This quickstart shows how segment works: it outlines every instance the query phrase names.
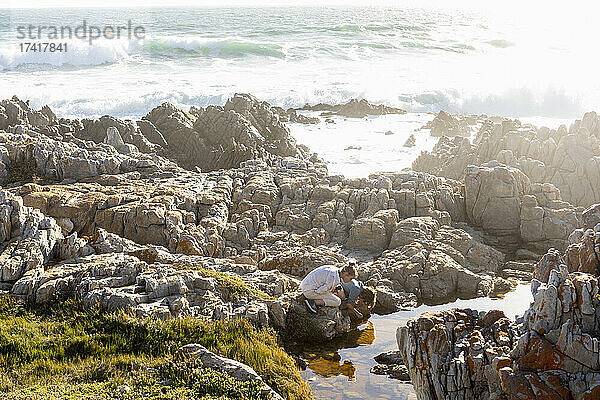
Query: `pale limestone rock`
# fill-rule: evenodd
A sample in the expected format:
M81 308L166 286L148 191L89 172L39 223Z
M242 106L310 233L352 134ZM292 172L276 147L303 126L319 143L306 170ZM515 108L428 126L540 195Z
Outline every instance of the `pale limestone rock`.
M125 143L124 142L117 128L113 127L109 127L106 131L106 136L103 142L113 147L118 151L122 148Z
M258 374L250 367L237 361L222 357L208 350L200 344L189 344L178 349L175 357L179 359L188 360L198 360L204 368L213 369L227 374L239 381L255 381L262 384L262 396L267 399L282 400L282 397L266 384Z

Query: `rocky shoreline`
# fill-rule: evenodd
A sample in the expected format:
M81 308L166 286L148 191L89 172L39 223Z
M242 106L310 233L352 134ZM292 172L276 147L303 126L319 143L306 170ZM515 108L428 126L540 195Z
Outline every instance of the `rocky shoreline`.
M538 263L533 273L531 289L534 300L524 316L515 322L510 320L500 311L479 312L468 309L459 309L423 314L397 330L398 345L419 399L443 398L482 399L535 399L558 398L591 399L600 396L600 379L598 343L599 319L598 259L595 255L598 237L595 231L589 230L563 254L554 249L549 250Z
M320 123L303 119L301 113L272 106L246 94L237 94L224 105L183 111L165 102L136 122L107 116L94 120L59 119L47 106L38 111L16 98L0 101L0 291L33 304L46 305L77 297L86 307L98 307L109 312L128 310L139 318L205 318L211 320L249 319L257 328L274 328L282 339L299 343L331 339L351 331L356 324L339 308L324 307L314 316L297 299L299 281L314 268L327 264L342 265L352 257L358 260L358 278L377 293L376 313L389 313L419 304L442 304L457 298L466 299L505 293L520 279L531 279L536 301L523 321L558 313L536 304L545 287L578 287L568 273L585 273L590 283L598 273L589 262L595 255L594 234L585 229L596 227L595 210L583 212L596 201L586 164L596 153L574 156L574 145L596 141L597 116L588 114L568 130L529 127L507 119L437 115L429 128L440 140L431 154L423 153L413 164L414 171L382 172L354 179L328 174L326 163L292 137L285 121ZM510 396L501 379L524 379L518 363L498 378L483 372L499 356L502 368L510 366L502 359L513 346L520 346L519 361L530 348L517 334L532 335L491 311L485 317L470 311L453 311L412 321L398 334L400 350L417 393L424 398L481 398ZM443 351L465 352L459 338L434 349L427 347L432 328L440 335L454 323L453 331L478 332L481 344L472 354L480 370L467 382L446 379L460 369ZM339 106L319 105L305 109L356 118L404 111L354 100ZM568 268L552 279L539 276L545 259L564 250ZM583 324L581 338L598 336L592 320L571 317L571 324ZM574 314L594 315L598 303L593 283L588 284L589 307ZM598 348L592 347L597 362L586 373L597 373ZM479 127L472 145L468 138L471 127ZM589 385L570 392L578 395L594 389ZM431 365L444 365L443 376ZM562 328L552 325L540 335ZM566 374L583 372L565 368Z

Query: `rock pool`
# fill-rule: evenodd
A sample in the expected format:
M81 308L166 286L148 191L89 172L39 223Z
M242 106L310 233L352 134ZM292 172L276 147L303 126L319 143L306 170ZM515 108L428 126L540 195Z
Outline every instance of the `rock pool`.
M308 363L302 377L309 380L316 400L325 399L337 400L380 399L417 399L411 384L370 373L371 367L377 364L373 357L387 351L398 350L396 342L396 329L409 319L427 311L435 311L454 308L470 308L482 311L497 309L504 311L507 317L514 319L518 315L522 315L532 300L529 283L520 283L514 290L499 298L486 297L467 300L459 300L449 303L433 306L422 305L416 308L385 315L374 315L356 331L350 333L345 337L326 346L303 347L300 356Z

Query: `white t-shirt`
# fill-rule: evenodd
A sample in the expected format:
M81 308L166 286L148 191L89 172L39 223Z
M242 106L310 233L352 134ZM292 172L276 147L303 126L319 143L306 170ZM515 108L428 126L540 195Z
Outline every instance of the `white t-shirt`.
M317 268L310 272L302 281L299 288L302 292L311 290L319 294L330 292L341 283L339 273L339 268L332 265L326 265Z

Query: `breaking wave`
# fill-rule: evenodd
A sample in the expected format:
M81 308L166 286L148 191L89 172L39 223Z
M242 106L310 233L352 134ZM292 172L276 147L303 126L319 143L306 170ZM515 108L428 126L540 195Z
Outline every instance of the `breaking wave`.
M77 67L102 65L116 63L127 59L133 56L142 56L151 60L161 57L174 58L178 57L201 56L211 58L223 58L227 59L248 57L249 56L284 58L285 54L280 45L270 43L252 42L234 38L216 39L180 38L157 38L159 39L127 40L102 39L93 41L91 45L87 41L77 40L67 41L67 52L21 52L19 42L0 48L0 70L12 70L26 66L37 65L58 67L63 66L73 66Z
M55 42L58 43L67 43L67 50L59 52L48 52L32 51L22 52L20 48L20 44L14 43L0 48L0 71L5 70L10 70L29 65L34 65L53 66L58 67L66 65L79 67L82 66L94 66L115 63L125 59L129 56L130 42L121 40L96 40L91 46L88 42L80 40L71 40L64 42Z
M253 42L235 38L217 39L179 38L160 38L158 39L146 39L140 49L143 52L149 53L168 54L173 52L182 51L194 53L213 58L242 58L248 56L262 56L282 58L286 56L280 45L271 43Z

